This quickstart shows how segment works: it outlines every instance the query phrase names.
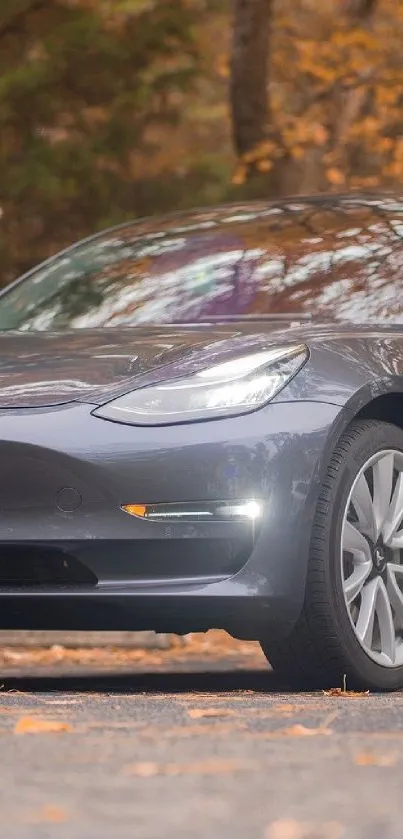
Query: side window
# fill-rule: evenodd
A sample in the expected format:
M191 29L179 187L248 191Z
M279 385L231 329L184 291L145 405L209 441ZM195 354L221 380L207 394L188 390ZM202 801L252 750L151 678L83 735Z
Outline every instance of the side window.
M329 237L319 230L311 223L312 207L301 202L279 207L276 215L267 220L261 230L261 241L268 243L256 269L258 280L258 291L253 302L253 311L273 314L280 313L311 314L317 295L331 282L331 261L332 255Z
M294 228L284 226L282 230L282 253L283 265L281 274L273 278L266 291L267 302L260 301L268 310L311 314L319 318L355 322L403 321L403 206L391 201L364 201L351 198L334 202L296 206L299 211L295 218ZM275 231L270 230L270 241L276 241Z
M390 212L384 204L379 204L374 201L365 206L356 207L353 203L344 207L344 229L333 230L332 267L332 285L316 299L319 311L331 309L333 317L339 320L358 322L395 321L402 318L403 310L403 293L402 289L403 269L403 241L398 231L400 219L391 217Z

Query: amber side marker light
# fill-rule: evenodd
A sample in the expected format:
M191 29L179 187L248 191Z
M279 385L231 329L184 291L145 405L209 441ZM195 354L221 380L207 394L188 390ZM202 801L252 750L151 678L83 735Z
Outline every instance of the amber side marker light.
M189 502L146 505L134 504L122 505L122 510L133 516L144 519L158 521L182 521L226 521L230 520L247 521L255 521L261 518L263 510L263 505L261 501L254 499L237 500L210 502Z
M123 505L122 508L123 510L131 515L144 518L147 516L147 507L144 505L134 505L131 504L127 505Z

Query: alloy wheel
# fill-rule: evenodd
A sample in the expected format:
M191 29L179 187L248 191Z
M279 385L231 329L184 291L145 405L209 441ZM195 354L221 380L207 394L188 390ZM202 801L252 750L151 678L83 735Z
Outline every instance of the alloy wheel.
M403 452L389 448L374 455L361 468L354 482L343 515L341 542L341 563L343 590L348 614L356 636L362 648L371 658L384 667L403 666Z

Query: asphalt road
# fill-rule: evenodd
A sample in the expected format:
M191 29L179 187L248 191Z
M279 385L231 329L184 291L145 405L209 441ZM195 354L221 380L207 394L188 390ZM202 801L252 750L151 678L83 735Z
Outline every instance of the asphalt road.
M91 674L79 672L55 676L49 669L39 676L18 667L6 676L0 695L1 786L0 835L6 839L59 837L63 839L166 839L216 839L403 839L403 694L346 697L284 693L273 674L259 664L257 670L232 656L227 659L164 662L149 673L145 662L132 666L132 672Z

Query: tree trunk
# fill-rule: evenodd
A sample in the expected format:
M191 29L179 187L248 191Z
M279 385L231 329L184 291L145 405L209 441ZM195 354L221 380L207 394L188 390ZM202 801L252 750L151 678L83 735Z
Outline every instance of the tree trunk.
M272 0L233 0L234 6L233 32L231 64L230 98L234 147L238 155L243 156L261 143L266 138L269 119L269 109L267 88L268 80L269 36Z
M347 174L349 169L349 150L347 140L350 128L359 119L360 115L364 112L371 94L370 89L360 85L346 93L340 107L338 120L335 133L335 140L339 150L338 166ZM367 28L371 27L373 13L376 11L377 0L344 0L345 10L352 27Z

